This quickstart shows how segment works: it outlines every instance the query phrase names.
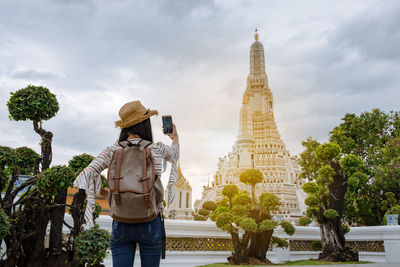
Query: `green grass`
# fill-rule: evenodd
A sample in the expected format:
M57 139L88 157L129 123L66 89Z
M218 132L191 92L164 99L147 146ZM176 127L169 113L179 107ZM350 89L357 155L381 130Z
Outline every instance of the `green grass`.
M280 265L289 266L295 266L314 265L323 265L342 264L359 264L372 263L370 262L365 261L355 262L329 262L313 260L297 260L299 261L294 261L281 264L266 265L269 266L282 266ZM260 265L231 265L223 263L214 263L216 264L203 265L198 267L221 267L232 266L249 267L262 266Z

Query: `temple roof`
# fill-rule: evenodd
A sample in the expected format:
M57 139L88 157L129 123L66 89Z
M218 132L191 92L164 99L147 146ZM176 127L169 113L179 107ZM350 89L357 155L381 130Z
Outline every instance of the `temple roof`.
M259 40L259 36L256 28L255 35L255 40L252 44L250 50L250 75L252 76L256 75L254 76L266 75L265 68L264 49L262 44Z
M178 164L178 171L177 169L178 175L178 179L176 183L175 184L174 183L175 187L185 189L191 191L192 191L192 189L189 183L186 178L185 178L183 174L180 165L180 161Z

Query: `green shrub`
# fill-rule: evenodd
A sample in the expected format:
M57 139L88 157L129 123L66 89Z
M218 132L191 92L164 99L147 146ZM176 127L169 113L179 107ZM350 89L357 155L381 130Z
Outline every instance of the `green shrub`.
M106 230L100 229L96 226L83 232L78 235L74 242L75 246L75 257L79 264L88 264L88 266L93 266L101 263L107 255L107 249L109 246L110 233Z
M0 240L4 239L7 234L9 234L10 228L10 222L9 218L6 213L5 213L3 209L0 209Z
M250 232L256 232L257 230L257 225L256 221L252 218L247 217L247 218L242 219L240 222L240 227L244 230Z
M279 224L277 221L271 219L267 219L260 222L259 227L260 231L270 231L275 229Z
M20 147L15 149L15 152L17 156L17 160L16 164L19 168L20 174L26 175L30 175L33 174L34 170L35 164L40 155L35 152L35 151L28 147Z
M194 218L195 221L206 221L206 218L203 216L199 215L195 215Z
M102 210L101 206L97 203L96 202L95 208L93 212L93 220L96 220L99 216Z
M350 227L346 224L342 224L341 228L342 227L343 234L347 234L350 230Z
M71 168L64 166L58 165L45 170L39 175L39 179L37 180L36 185L39 190L43 195L47 195L54 196L57 194L60 189L65 189L71 186L75 178L74 174Z
M304 226L310 225L309 224L313 221L308 217L304 216L300 218L299 221L299 225Z
M207 201L203 203L202 208L210 211L214 211L217 207L217 204L215 202L211 201Z
M89 165L94 158L94 156L84 153L83 154L75 156L68 162L68 166L77 174L80 172Z
M322 249L322 245L320 241L316 240L314 241L312 241L311 246L314 251L321 251Z
M400 225L400 205L397 205L393 207L385 213L385 215L390 214L398 214L398 222ZM383 219L384 224L386 225L387 223L386 216L384 216Z
M209 211L203 208L199 210L198 213L200 215L204 216L205 217L209 215Z
M287 221L282 221L281 220L280 225L288 235L293 235L295 232L295 227L292 225L293 224Z
M328 209L326 210L325 210L323 214L324 214L324 216L328 219L332 219L337 217L338 216L339 216L338 212L336 210L332 209Z
M273 236L272 235L271 242L272 244L279 248L288 248L289 246L289 244L287 240Z

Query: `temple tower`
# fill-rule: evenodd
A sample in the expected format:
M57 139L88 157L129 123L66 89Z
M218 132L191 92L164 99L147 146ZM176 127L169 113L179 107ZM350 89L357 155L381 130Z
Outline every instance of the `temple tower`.
M193 212L192 207L192 188L187 180L184 176L180 167L180 163L178 163L178 168L177 170L178 174L178 178L177 182L172 186L174 186L175 198L171 204L167 196L169 196L167 186L165 189L164 198L166 205L164 209L164 214L166 218L173 219L182 219L189 220L193 219L192 212Z
M231 152L226 156L219 159L218 168L215 174L212 186L204 188L202 199L197 203L201 204L208 200L218 201L223 198L221 192L223 187L228 184L235 184L242 190L250 190L248 185L239 182L239 176L244 170L254 168L261 170L264 175L264 181L257 185L257 195L266 192L273 193L280 197L284 207L277 213L283 218L296 220L301 216L303 196L300 186L296 181L301 171L295 157L291 157L278 131L273 112L273 96L268 83L268 79L265 68L264 48L259 39L259 35L256 29L255 39L250 48L250 67L239 116L239 129L237 139Z

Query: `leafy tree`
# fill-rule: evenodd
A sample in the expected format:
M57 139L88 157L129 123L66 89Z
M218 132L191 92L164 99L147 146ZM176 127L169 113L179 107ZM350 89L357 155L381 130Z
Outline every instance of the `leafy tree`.
M42 152L41 156L42 170L47 169L50 165L52 157L52 150L51 146L53 134L50 132L42 128L42 122L51 118L54 117L59 110L59 105L55 95L50 92L46 87L29 85L26 88L20 89L15 92L11 93L11 96L7 104L9 112L9 116L10 120L21 121L32 120L34 129L41 137L41 148Z
M323 251L319 256L320 259L325 259L333 261L358 261L358 253L352 251L350 248L346 247L344 234L342 228L342 219L346 192L351 183L363 183L366 175L363 172L363 162L361 158L352 154L344 155L339 145L333 142L321 144L309 137L303 144L305 151L301 153L299 162L303 169L302 178L306 178L309 182L305 183L302 188L308 195L304 202L308 206L306 211L307 217L315 219L320 225Z
M339 144L344 155L348 155L353 154L358 156L363 160L365 168L364 172L366 176L360 177L349 181L349 189L346 195L346 203L344 213L345 219L350 223L362 225L379 225L383 223L385 211L381 210L381 202L385 197L385 193L392 192L395 194L395 198L400 199L400 167L400 113L391 111L387 113L378 109L374 109L369 112L364 112L359 115L351 114L345 115L341 124L332 130L330 140Z
M216 222L217 227L231 234L234 248L234 254L227 259L233 264L249 263L250 258L255 258L263 262L269 262L266 258L266 253L271 243L280 246L288 247L287 241L273 236L274 229L280 225L288 235L292 235L295 229L291 223L283 221L280 224L272 219L271 212L279 210L281 204L279 198L273 194L267 193L261 195L256 200L252 190L253 199L246 191L241 191L234 185L227 185L223 188L222 193L226 199L218 204L216 209L210 215L211 220ZM257 170L246 171L241 176L241 181L249 183L254 190L257 182L261 180L258 169ZM240 239L239 235L240 230L244 233Z
M41 135L41 156L35 153L32 149L25 147L15 149L7 147L0 147L0 187L5 192L0 199L0 225L1 239L5 241L6 247L6 257L1 256L0 265L11 266L44 266L46 262L49 266L64 261L66 265L72 258L74 247L72 243L81 230L81 226L83 219L85 194L84 190L80 190L74 197L72 205L65 204L66 189L72 182L74 178L74 172L69 168L62 166L57 166L49 169L52 155L51 151L52 133L42 129L42 122L54 116L58 110L58 103L54 95L46 88L29 85L29 86L12 93L8 102L9 116L11 120L33 120L34 130ZM74 222L70 237L67 242L63 242L62 235L63 217L66 206L69 206ZM45 238L47 226L51 218L51 225L49 250L45 252ZM17 186L16 182L20 174L34 175L22 184ZM24 188L26 192L19 194Z

